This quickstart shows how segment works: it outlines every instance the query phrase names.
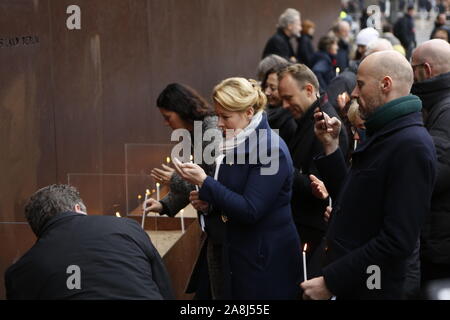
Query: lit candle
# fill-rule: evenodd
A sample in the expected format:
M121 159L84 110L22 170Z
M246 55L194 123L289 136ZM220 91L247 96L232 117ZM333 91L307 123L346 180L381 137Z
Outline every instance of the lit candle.
M305 243L303 250L303 267L304 277L304 281L307 281L307 273L306 260L306 256L307 244Z
M340 72L340 68L338 66L336 69L336 76L339 76Z
M157 201L161 200L160 199L160 184L158 183L156 183L156 186L157 190L156 188L157 197Z
M180 212L181 222L182 233L184 234L185 232L184 217L184 210L183 208Z
M190 161L192 162L194 158L192 157L194 156L190 155Z
M120 212L116 212L116 217L121 218Z
M146 208L146 204L149 197L151 195L150 190L147 189L146 191L144 203L143 202L142 209L143 213L142 214L141 227L144 229L146 213L145 210Z
M170 164L171 160L170 157L167 157L166 160L167 164Z

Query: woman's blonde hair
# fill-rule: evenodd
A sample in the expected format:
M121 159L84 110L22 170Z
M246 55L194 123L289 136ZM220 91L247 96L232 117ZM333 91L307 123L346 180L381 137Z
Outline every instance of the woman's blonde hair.
M267 103L267 99L258 83L254 80L236 77L224 80L214 88L213 95L213 100L226 110L232 112L243 112L252 107L256 113L264 109Z

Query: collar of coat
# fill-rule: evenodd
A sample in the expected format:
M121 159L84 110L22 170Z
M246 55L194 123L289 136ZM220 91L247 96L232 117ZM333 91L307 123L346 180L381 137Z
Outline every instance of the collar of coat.
M69 212L62 212L57 214L49 220L43 225L42 225L40 230L38 230L37 235L38 238L40 238L50 229L61 220L65 219L66 218L76 216L87 217L87 215L82 214L75 212L67 211Z
M393 121L401 117L412 113L421 111L422 107L422 103L420 99L416 96L412 95L408 95L391 101L380 107L369 117L365 124L366 128L366 132L369 137Z
M450 71L449 73L445 73L427 80L415 83L412 88L411 92L416 95L422 100L423 104L423 108L429 111L438 103L450 95Z

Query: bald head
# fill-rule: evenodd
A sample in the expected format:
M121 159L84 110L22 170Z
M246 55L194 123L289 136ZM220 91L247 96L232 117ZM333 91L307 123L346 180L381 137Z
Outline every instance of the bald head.
M450 44L444 40L438 39L434 39L425 42L416 48L413 53L412 58L412 65L421 65L427 63L430 67L429 74L429 78L438 76L438 75L450 72Z
M409 94L414 80L413 70L410 64L403 55L396 51L392 50L375 52L364 59L359 68L358 75L360 71L369 75L377 80L381 80L386 77L392 78L392 87L391 91L393 97L401 97Z
M374 40L368 44L365 54L365 57L373 53L378 52L391 50L395 50L394 49L391 43L391 42L386 39L381 38L377 38L379 39Z

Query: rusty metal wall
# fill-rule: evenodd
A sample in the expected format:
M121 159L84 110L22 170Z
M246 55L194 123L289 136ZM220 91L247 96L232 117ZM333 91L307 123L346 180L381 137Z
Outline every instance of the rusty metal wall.
M287 6L301 10L303 19L311 19L317 23L317 35L324 34L338 15L340 1L274 0L1 0L0 5L0 225L0 298L4 297L3 276L5 269L29 247L35 239L28 228L19 222L24 222L23 206L27 198L37 189L56 182L67 183L68 173L124 174L124 143L167 143L170 137L155 106L156 95L170 82L182 82L190 85L208 98L214 85L228 76L255 77L255 71L266 41L274 32L278 16ZM74 4L81 8L81 30L67 30L67 7ZM110 187L98 196L104 198L113 197Z

